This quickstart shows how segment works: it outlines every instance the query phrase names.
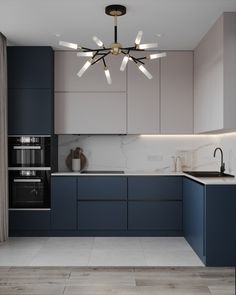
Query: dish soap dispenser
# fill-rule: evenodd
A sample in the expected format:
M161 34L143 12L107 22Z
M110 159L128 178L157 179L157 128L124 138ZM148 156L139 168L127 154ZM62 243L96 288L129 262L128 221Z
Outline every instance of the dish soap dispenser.
M170 172L176 172L176 159L173 155L171 158L170 167Z
M178 156L176 160L176 172L182 172L182 164L180 156Z

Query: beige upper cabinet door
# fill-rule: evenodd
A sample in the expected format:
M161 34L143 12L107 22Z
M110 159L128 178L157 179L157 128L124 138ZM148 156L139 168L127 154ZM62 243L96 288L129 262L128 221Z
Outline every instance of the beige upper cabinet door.
M167 57L161 58L161 134L193 134L193 51L178 51L176 52L167 52Z
M236 89L236 12L225 12L210 29L195 49L194 56L194 129L195 133L211 133L234 132L236 129L236 118L235 114L236 106L236 96L235 98Z
M89 58L79 57L77 56L76 52L60 51L55 51L55 92L81 92L85 91L92 92L92 91L97 92L103 91L114 92L119 92L126 91L126 72L121 72L120 67L122 60L122 56L108 56L106 59L107 66L110 72L112 81L111 85L108 84L104 73L104 69L103 62L101 61L94 65L89 67L80 79L77 75L78 71L79 71L88 59Z
M160 79L159 74L159 60L147 60L144 65L148 71L152 74L153 78L150 80L141 72L135 63L130 61L128 64L128 72L127 97L128 107L127 116L128 120L127 124L128 130L128 134L160 134L159 125L159 110L160 112L159 103L160 103L159 98L160 87L159 83ZM135 56L140 57L147 55L144 53L136 53Z
M77 92L71 93L62 92L60 93L55 93L55 133L58 134L126 134L126 93L110 93L106 92L102 93Z
M224 92L223 77L224 70L223 57L224 48L223 41L223 17L220 17L210 30L207 33L195 49L194 58L194 125L194 129L195 133L204 133L223 129L223 122L224 120L223 115L224 103L223 90Z

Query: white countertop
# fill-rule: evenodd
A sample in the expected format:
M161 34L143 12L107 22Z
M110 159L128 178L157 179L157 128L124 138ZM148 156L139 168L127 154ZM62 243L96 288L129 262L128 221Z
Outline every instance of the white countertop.
M124 174L116 173L112 173L108 174L106 173L102 174L90 173L89 174L77 172L57 172L50 174L53 176L82 176L80 177L89 176L121 176L119 177L126 176L184 176L194 180L205 185L236 185L236 177L232 178L232 177L202 177L195 177L182 172L166 172L146 171L125 171Z

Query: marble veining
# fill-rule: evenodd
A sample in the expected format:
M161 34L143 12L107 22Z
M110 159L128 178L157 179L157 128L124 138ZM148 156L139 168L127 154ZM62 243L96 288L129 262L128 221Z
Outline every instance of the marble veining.
M116 170L135 171L133 170L160 172L170 172L171 156L180 156L183 170L218 170L220 163L220 157L213 158L213 154L215 147L219 146L223 148L226 163L227 173L236 174L236 134L233 135L185 136L152 136L128 135L59 135L59 153L58 157L59 165L59 171L69 171L65 164L65 160L71 149L78 147L82 148L88 160L88 164L87 168L90 170Z

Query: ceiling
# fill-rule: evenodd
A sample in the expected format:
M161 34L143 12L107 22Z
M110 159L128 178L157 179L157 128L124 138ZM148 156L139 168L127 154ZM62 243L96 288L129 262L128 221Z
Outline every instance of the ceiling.
M16 45L50 45L57 49L63 49L58 46L58 41L62 40L77 43L86 47L95 47L91 37L96 35L106 44L110 44L113 40L113 21L112 17L105 15L104 10L105 6L111 4L121 4L127 6L127 14L118 19L118 41L125 46L131 45L136 36L138 30L143 30L144 34L143 38L143 42L154 42L158 41L160 49L177 50L194 49L200 40L221 14L226 11L236 11L236 0L125 0L112 1L100 0L0 0L0 31L9 39L9 44ZM156 36L161 33L161 37Z

